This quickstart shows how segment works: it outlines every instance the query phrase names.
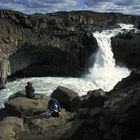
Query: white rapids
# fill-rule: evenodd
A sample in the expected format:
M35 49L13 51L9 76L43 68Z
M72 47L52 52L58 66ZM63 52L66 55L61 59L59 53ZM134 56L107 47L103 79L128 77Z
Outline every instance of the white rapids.
M20 90L24 90L27 81L32 81L37 93L41 93L46 95L50 95L58 86L62 86L67 87L79 93L80 96L84 95L90 90L101 88L106 91L108 91L112 89L116 84L119 81L123 78L128 76L131 72L126 68L120 67L115 65L115 61L113 57L113 54L111 50L111 37L115 36L116 35L120 32L124 32L124 28L125 30L126 31L134 29L133 25L119 24L120 28L109 30L104 30L101 32L97 32L93 33L93 35L96 39L98 43L99 49L96 55L96 59L94 65L90 68L89 69L89 73L85 75L80 78L62 77L53 77L27 78L19 79L15 81L6 83L6 89L0 91L0 108L3 107L3 103L7 100L9 96Z

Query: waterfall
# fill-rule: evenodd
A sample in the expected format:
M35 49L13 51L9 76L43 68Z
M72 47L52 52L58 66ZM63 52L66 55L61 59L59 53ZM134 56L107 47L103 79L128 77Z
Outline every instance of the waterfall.
M93 33L93 35L96 39L98 44L99 49L96 55L96 59L94 64L90 69L89 67L89 72L86 76L85 74L85 79L89 80L89 81L93 82L96 88L101 88L107 91L111 90L117 82L121 80L122 78L126 77L130 74L130 70L127 69L127 68L116 66L115 61L115 60L113 57L113 53L111 49L111 37L116 36L118 33L131 30L134 29L133 25L119 24L120 26L120 28L109 30L104 30L101 32L97 32Z
M81 95L85 95L90 90L94 90L100 88L101 88L106 91L108 91L112 89L122 78L127 77L130 73L130 72L127 68L116 66L115 62L111 48L111 37L115 36L116 35L120 32L122 32L134 29L133 25L130 25L120 24L120 28L109 30L104 30L101 32L97 32L93 33L93 35L97 40L99 48L99 49L96 55L96 59L94 64L89 69L89 73L85 75L81 78L63 77L41 77L27 78L19 79L15 81L9 82L6 85L6 89L0 91L0 108L3 107L3 103L7 100L9 96L20 90L24 90L25 84L26 86L27 81L29 81L33 82L33 86L35 87L36 93L40 93L42 94L49 95L59 86L63 86L71 89L77 92L81 97Z

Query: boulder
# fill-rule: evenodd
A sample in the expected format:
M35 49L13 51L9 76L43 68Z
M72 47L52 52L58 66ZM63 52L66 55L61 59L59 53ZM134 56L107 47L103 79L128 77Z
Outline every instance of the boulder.
M86 96L83 97L82 106L82 107L91 108L98 107L102 107L104 104L104 102L106 99L104 95L105 95L105 93L102 89L98 89L98 90L89 91Z
M66 110L70 111L74 111L78 110L81 106L81 102L80 98L76 92L67 88L60 86L58 87L57 88L54 92L53 90L53 92L51 96L51 97L55 98L60 102L61 106L65 108Z
M5 103L5 107L9 114L16 116L23 117L30 115L37 114L43 112L45 112L47 109L49 99L50 98L46 96L41 94L37 94L35 95L35 99L31 99L26 97L24 91L20 91L22 92L18 92L9 98L7 102Z

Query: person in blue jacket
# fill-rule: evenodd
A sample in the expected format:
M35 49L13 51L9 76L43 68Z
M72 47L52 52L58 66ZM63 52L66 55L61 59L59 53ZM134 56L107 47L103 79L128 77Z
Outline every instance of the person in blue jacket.
M60 115L61 110L60 103L54 98L50 98L49 102L48 103L48 107L47 112L43 113L42 114L42 115L46 115L48 117L52 117L50 116L55 117L59 117Z
M26 97L30 98L34 98L35 96L35 91L34 87L33 87L31 82L27 82L27 86L25 86L26 96Z

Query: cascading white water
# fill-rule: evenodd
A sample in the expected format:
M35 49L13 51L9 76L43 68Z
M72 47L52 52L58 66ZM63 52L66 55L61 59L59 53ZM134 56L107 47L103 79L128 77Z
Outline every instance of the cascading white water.
M110 30L105 30L101 32L97 32L93 33L94 36L97 40L99 47L99 51L97 52L95 64L89 69L89 73L85 75L85 76L81 78L55 77L30 78L20 79L19 79L13 82L10 82L6 84L6 89L0 91L0 109L3 105L3 104L10 95L20 90L23 90L25 86L27 81L32 81L37 93L41 93L43 94L50 95L54 89L60 85L74 90L80 94L78 95L83 95L87 93L90 90L101 88L106 91L108 91L112 89L118 81L119 81L124 77L128 76L130 72L128 69L124 68L120 68L119 66L115 66L115 61L113 58L113 54L111 50L111 37L116 35L120 32L124 32L124 29L129 30L130 30L134 29L132 24L130 25L120 24L121 27L116 29Z
M93 33L93 34L96 39L98 43L99 49L97 54L96 55L96 59L95 63L89 70L89 74L86 75L85 78L93 82L96 86L96 88L101 88L107 91L111 90L117 82L121 80L122 78L127 77L130 73L130 72L127 68L116 66L115 61L115 60L113 57L113 53L111 49L111 37L116 36L118 33L123 32L125 28L128 31L134 29L133 25L130 25L120 24L121 27L116 29L110 30L105 30L101 32L97 32Z

